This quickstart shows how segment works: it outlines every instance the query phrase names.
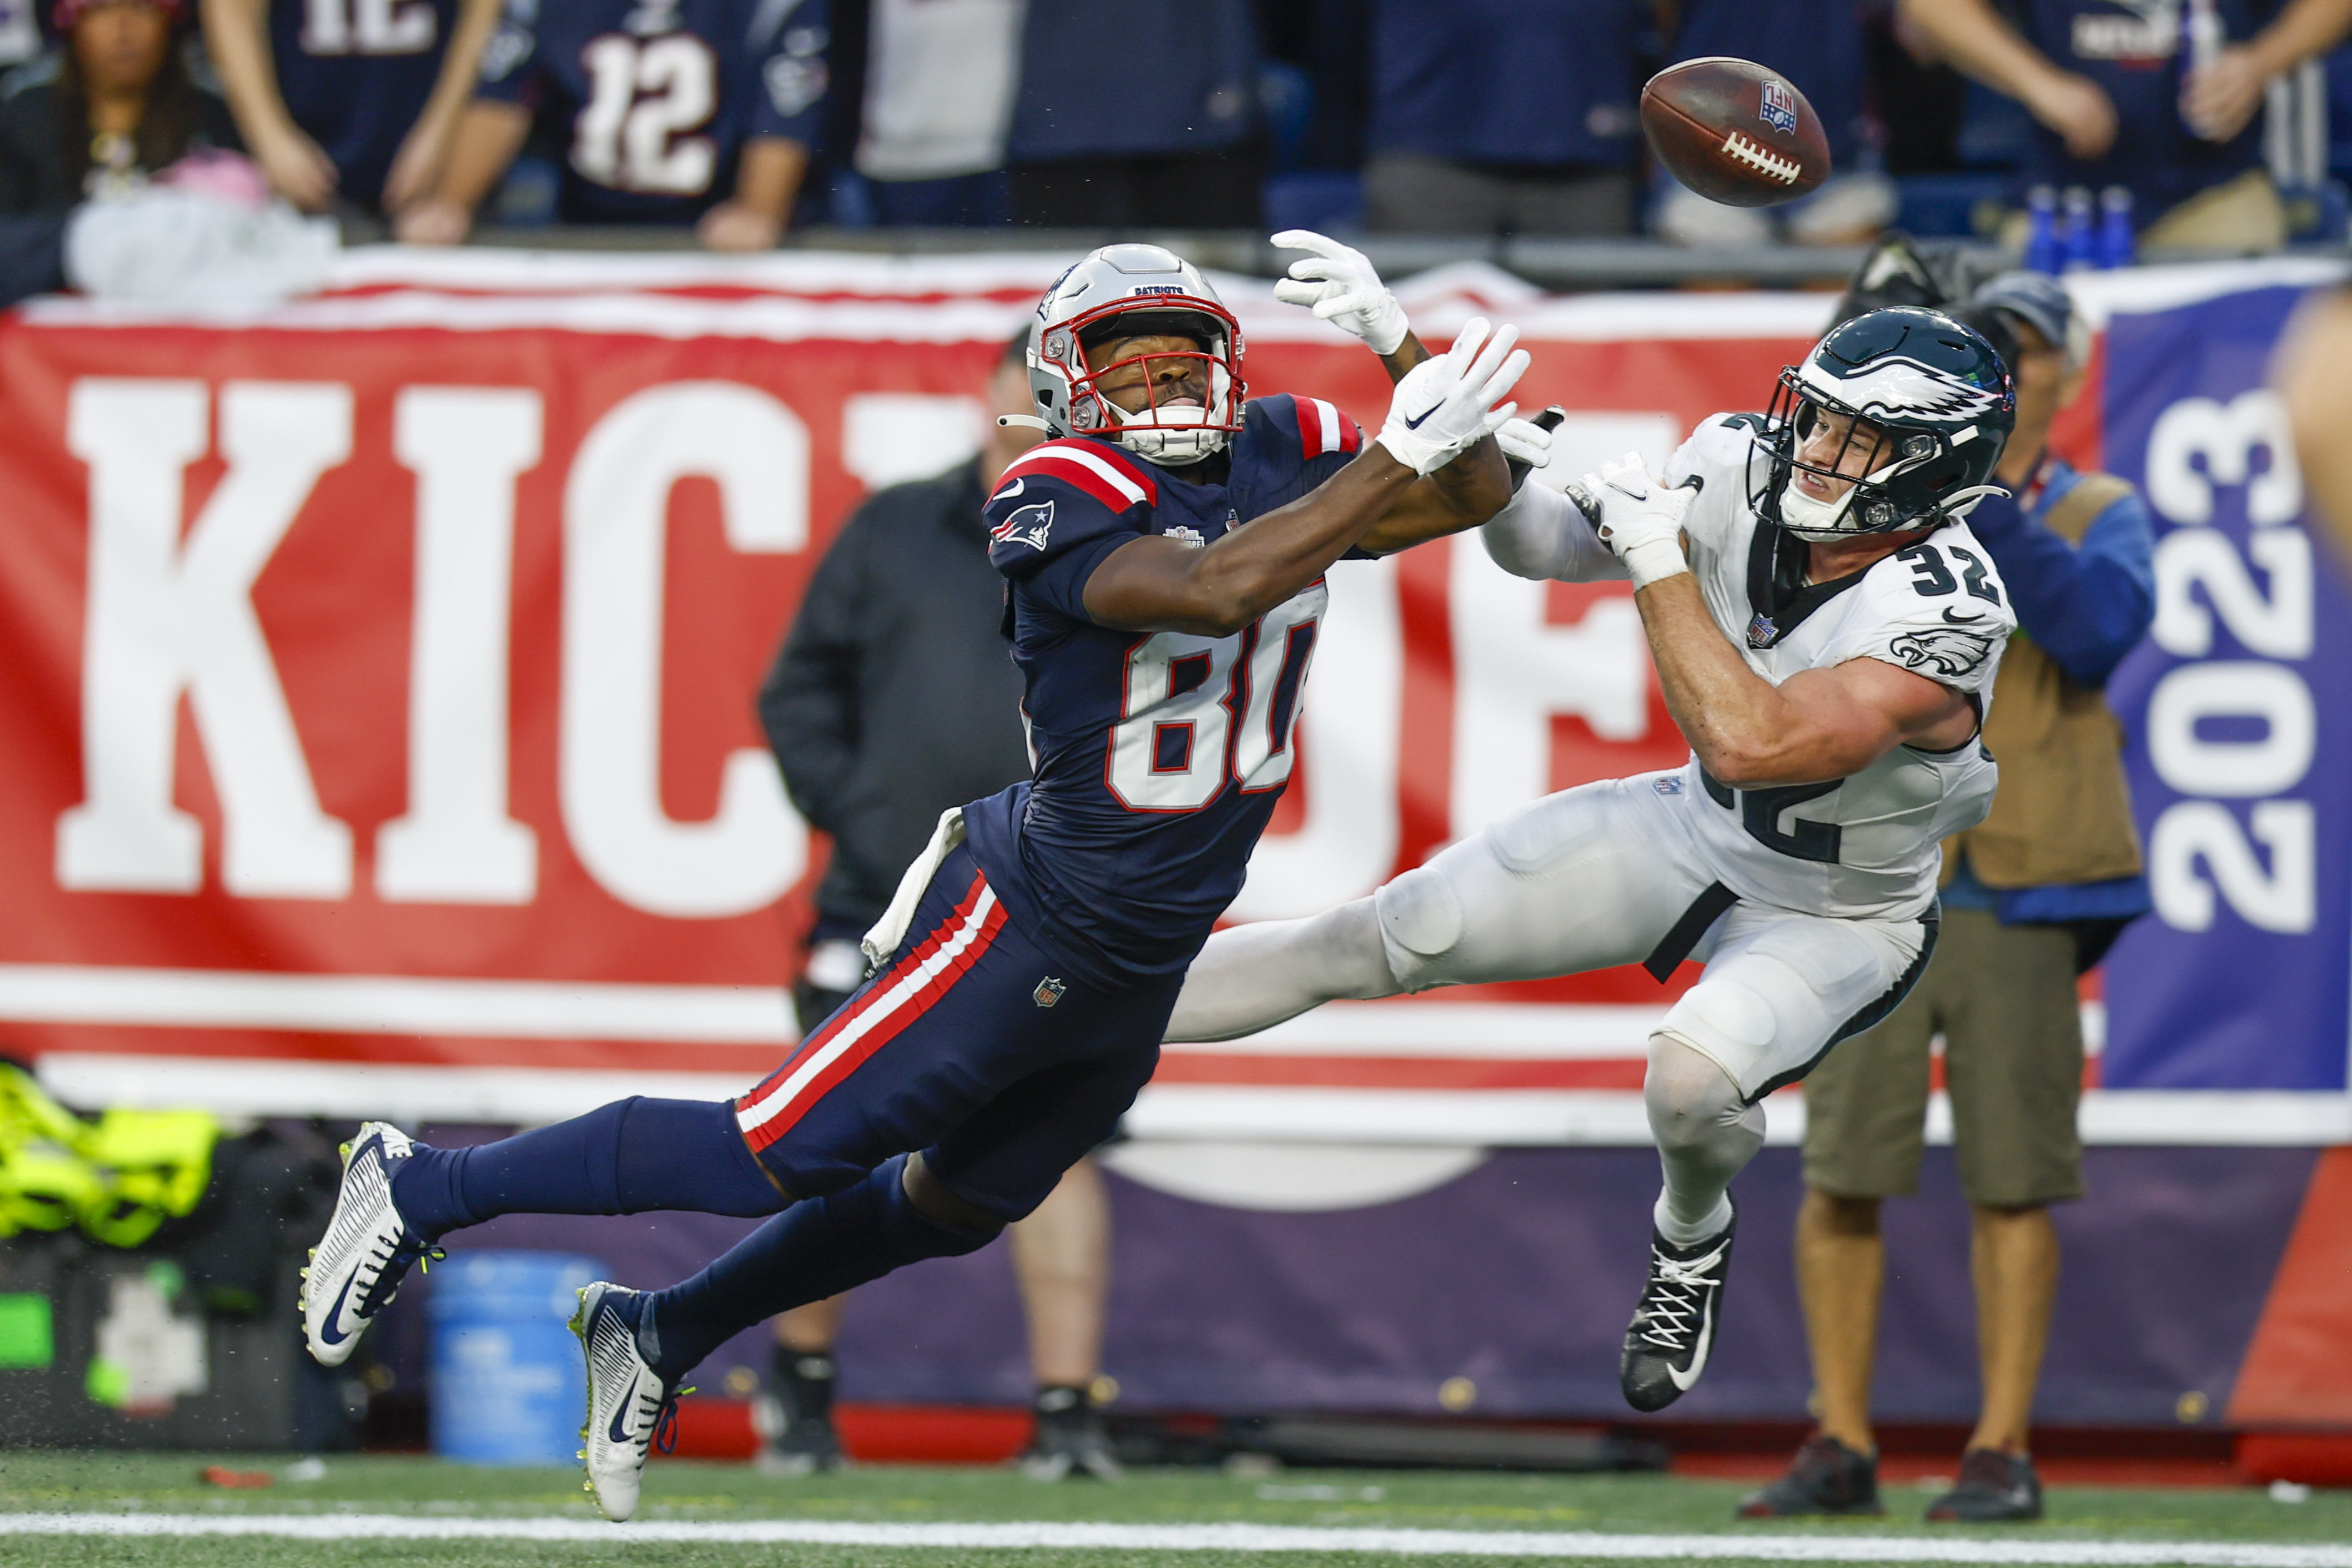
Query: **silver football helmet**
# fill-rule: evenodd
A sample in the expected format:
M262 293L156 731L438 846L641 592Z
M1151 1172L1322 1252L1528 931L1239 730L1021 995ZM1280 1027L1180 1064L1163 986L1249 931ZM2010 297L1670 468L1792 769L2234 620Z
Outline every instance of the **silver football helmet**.
M1100 247L1070 268L1045 293L1031 329L1027 361L1032 392L1049 438L1080 434L1117 442L1147 460L1178 466L1219 452L1243 426L1242 335L1237 322L1196 267L1160 246L1129 243ZM1209 390L1206 405L1188 397L1162 403L1154 372L1170 361L1202 361ZM1198 345L1194 350L1133 354L1091 368L1086 351L1105 343L1147 336L1182 336ZM1101 379L1139 365L1149 402L1140 412L1122 409L1099 389Z

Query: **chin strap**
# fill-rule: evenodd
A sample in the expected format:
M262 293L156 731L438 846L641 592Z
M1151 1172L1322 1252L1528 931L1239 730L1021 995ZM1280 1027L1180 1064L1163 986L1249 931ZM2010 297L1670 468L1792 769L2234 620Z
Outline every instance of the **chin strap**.
M997 428L1024 427L1051 434L1053 427L1045 420L1036 416L1022 414L997 415L994 422Z

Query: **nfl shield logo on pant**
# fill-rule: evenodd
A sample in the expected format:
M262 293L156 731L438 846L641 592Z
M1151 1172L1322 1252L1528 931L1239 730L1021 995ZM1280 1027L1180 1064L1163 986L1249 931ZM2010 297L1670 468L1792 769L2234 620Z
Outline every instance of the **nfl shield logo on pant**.
M1066 989L1065 982L1058 978L1048 977L1040 981L1033 993L1033 999L1039 1008L1050 1008L1055 1005Z

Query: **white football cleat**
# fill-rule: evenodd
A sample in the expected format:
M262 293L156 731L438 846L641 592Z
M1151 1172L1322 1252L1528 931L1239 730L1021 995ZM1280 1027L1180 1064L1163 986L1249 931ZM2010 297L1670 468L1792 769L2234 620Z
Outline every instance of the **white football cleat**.
M410 1138L387 1123L369 1122L343 1149L344 1167L335 1207L324 1237L311 1252L299 1293L307 1346L316 1362L331 1367L344 1364L373 1317L394 1300L408 1268L421 1259L439 1260L440 1250L411 1235L393 1200L390 1183L394 1166L413 1155Z
M624 1308L642 1301L644 1293L598 1281L579 1290L579 1309L568 1326L582 1341L587 1373L587 1419L582 1432L586 1446L579 1452L587 1470L587 1488L604 1516L614 1522L626 1521L635 1511L649 1450L657 1437L667 1436L665 1449L673 1442L677 1396L690 1390L667 1391L640 1348L636 1325Z

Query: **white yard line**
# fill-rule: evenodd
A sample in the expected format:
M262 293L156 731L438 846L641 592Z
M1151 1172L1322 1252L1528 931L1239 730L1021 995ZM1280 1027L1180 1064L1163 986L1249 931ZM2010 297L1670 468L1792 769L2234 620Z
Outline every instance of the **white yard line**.
M793 1544L918 1549L1074 1550L1452 1555L1602 1560L2078 1565L2210 1565L2214 1568L2352 1568L2352 1547L2178 1542L2097 1542L1871 1535L1677 1534L1307 1528L1239 1524L1165 1525L1055 1522L896 1524L788 1520L719 1522L648 1521L619 1526L574 1518L459 1518L389 1515L278 1515L26 1512L0 1514L0 1535L143 1537L262 1537L306 1540L607 1542L762 1545Z

